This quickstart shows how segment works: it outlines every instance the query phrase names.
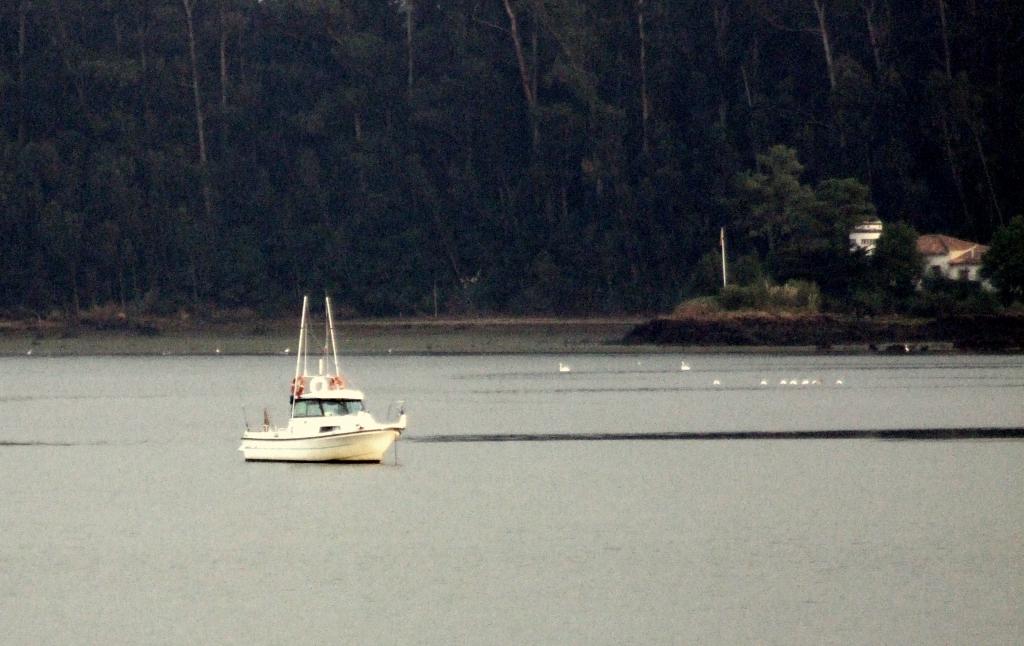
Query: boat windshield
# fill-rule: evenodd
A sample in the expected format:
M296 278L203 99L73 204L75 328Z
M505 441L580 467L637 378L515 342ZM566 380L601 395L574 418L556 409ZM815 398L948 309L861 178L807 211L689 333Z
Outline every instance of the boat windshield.
M363 403L358 400L344 400L300 399L294 403L293 417L312 417L344 415L357 413L363 410Z

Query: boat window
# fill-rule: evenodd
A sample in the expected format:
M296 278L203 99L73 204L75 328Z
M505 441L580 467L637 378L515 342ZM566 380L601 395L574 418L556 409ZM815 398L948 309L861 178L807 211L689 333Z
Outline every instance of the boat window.
M311 417L320 416L323 414L321 409L319 400L300 400L295 401L293 416L296 417Z
M344 402L336 400L326 400L322 402L323 411L324 415L344 415L347 411Z
M332 400L310 399L300 399L295 402L293 416L299 417L340 416L358 413L364 410L363 402L359 400Z
M365 410L362 400L332 400L310 399L300 399L295 402L294 411L294 417L339 416L358 413Z

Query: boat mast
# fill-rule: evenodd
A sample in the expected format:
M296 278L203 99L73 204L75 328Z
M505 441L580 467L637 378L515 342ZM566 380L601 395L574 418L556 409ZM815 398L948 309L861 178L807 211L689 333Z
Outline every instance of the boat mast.
M338 362L335 336L332 311L331 308L329 296L325 296L325 302L329 331L330 343L335 370L335 375L340 376L340 370Z
M308 342L305 337L306 319L308 300L308 295L304 295L300 326L300 332L296 358L295 378L298 379L303 369L304 347L304 343Z
M308 301L308 295L304 295L302 312L300 324L300 330L299 339L296 356L296 362L295 375L290 387L291 391L290 396L291 405L290 416L294 415L295 402L297 398L295 395L295 385L298 380L303 369L302 365L304 352L306 317Z

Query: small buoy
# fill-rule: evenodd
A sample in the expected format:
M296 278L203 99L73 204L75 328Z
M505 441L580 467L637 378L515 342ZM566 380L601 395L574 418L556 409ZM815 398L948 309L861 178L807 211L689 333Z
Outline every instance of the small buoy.
M768 385L768 383L766 379L762 379L760 382L760 385L764 386Z
M792 386L798 385L798 381L795 379L791 379L788 383L790 385L794 385Z
M814 379L811 381L811 385L820 385L821 383L822 382L818 379Z
M843 385L843 380L839 379L837 379L835 383L837 385Z
M713 380L712 384L718 386L716 385L721 385L721 384L720 380L716 379L714 380Z
M806 379L804 379L801 381L801 385L805 385L805 386L810 384L810 380Z
M786 379L782 379L781 381L780 379L779 385L787 385L787 383L788 383Z
M566 373L571 372L571 367L568 365L564 363L560 362L558 368L559 372L562 373Z
M680 363L680 371L688 371L691 369L689 365L684 361Z

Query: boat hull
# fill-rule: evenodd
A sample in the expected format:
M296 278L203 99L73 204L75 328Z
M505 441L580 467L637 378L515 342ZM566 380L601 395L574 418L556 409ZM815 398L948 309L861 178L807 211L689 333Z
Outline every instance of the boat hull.
M400 435L402 429L397 427L327 434L321 436L291 437L269 431L249 433L243 436L240 448L246 461L346 462L380 462L386 452Z

